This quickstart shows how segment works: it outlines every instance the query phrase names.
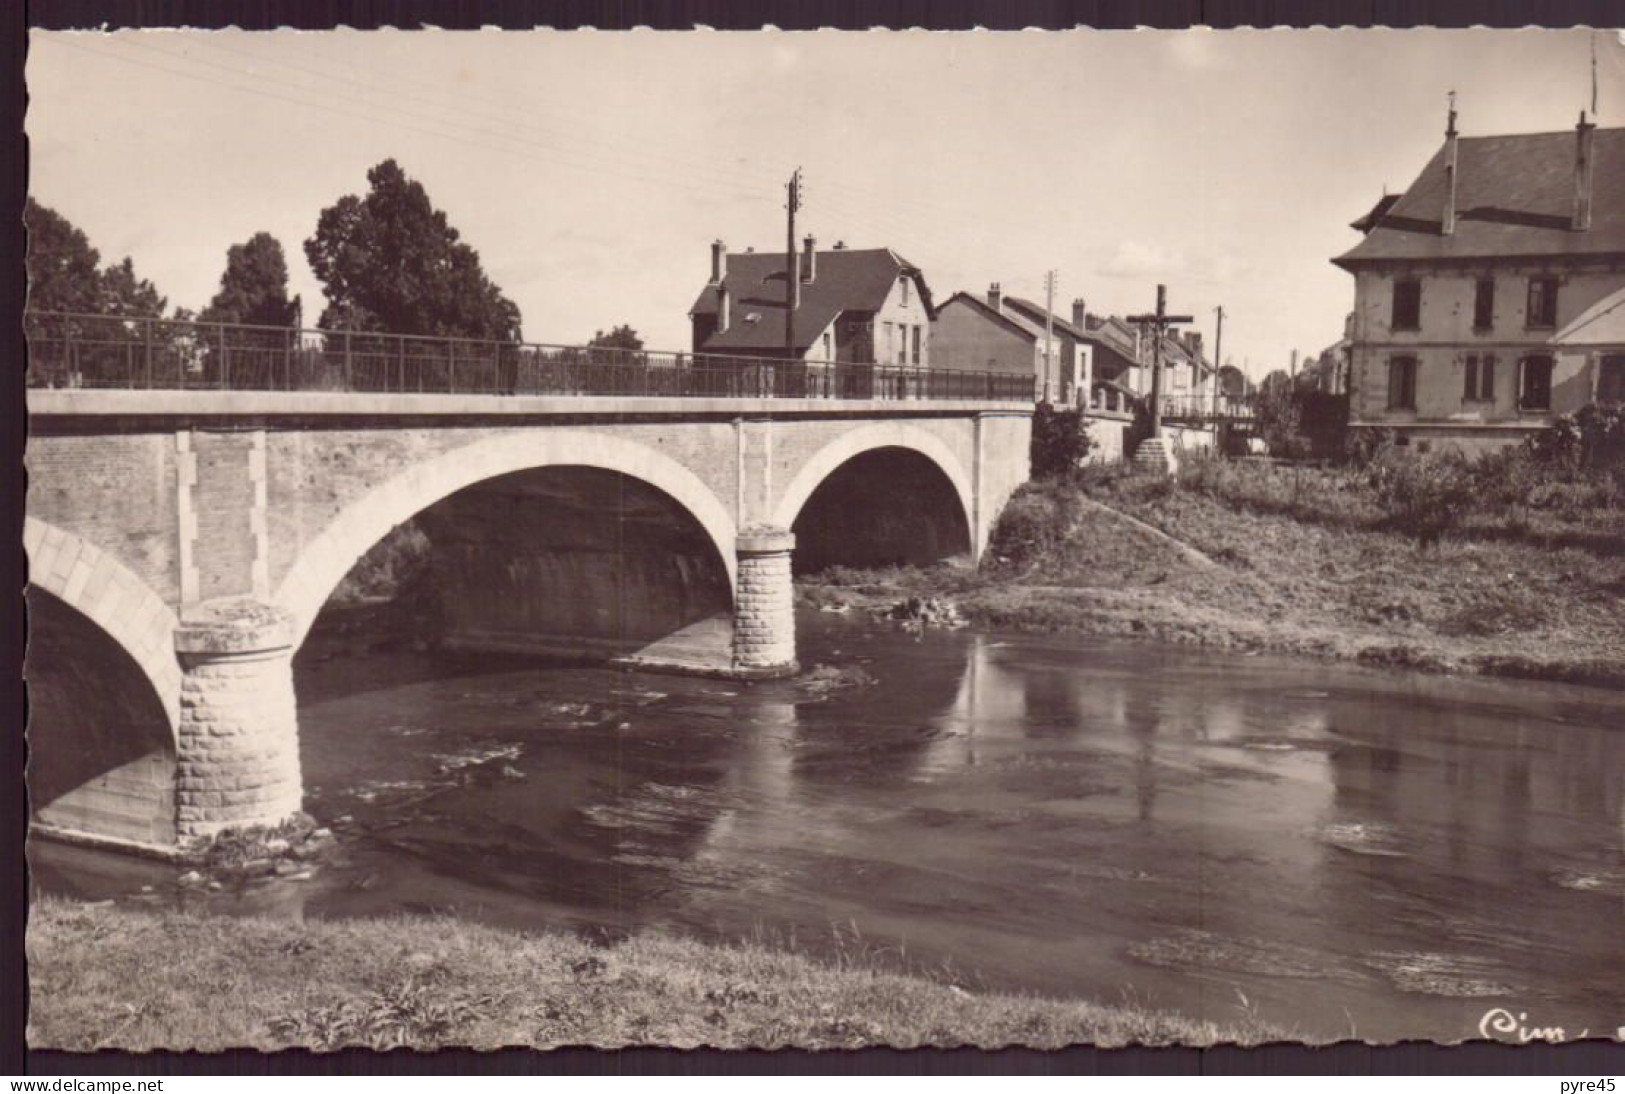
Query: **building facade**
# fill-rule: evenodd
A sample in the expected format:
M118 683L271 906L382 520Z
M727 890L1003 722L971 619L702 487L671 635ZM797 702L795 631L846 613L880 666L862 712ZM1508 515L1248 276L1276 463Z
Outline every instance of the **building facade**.
M794 258L795 281L790 280L791 263L784 252L747 252L730 255L724 242L713 243L711 275L690 311L693 353L713 358L793 359L808 362L835 362L923 370L931 367L931 296L921 271L889 249L850 249L840 246L819 252L810 235ZM787 315L792 329L786 333Z
M1366 238L1334 262L1355 277L1355 304L1347 339L1351 426L1394 428L1402 441L1476 450L1517 442L1609 392L1618 356L1609 345L1590 342L1570 328L1625 288L1625 129L1598 129L1583 118L1574 131L1475 138L1459 137L1452 110L1444 144L1404 194L1386 198L1353 225Z

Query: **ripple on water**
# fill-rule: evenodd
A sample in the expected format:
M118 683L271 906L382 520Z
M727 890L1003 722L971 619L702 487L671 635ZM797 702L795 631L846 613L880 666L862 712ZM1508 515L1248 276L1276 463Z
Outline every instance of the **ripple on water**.
M1328 845L1349 853L1377 857L1406 857L1410 853L1405 848L1397 830L1387 824L1359 822L1346 822L1326 825L1317 832L1317 838Z
M1384 976L1402 992L1457 998L1495 997L1526 994L1526 990L1505 982L1503 970L1494 961L1466 956L1424 952L1382 952L1368 955L1364 963Z
M1128 952L1135 959L1150 965L1193 971L1230 972L1282 978L1305 979L1343 978L1347 975L1335 957L1310 948L1286 943L1239 936L1227 936L1203 930L1183 928L1168 936L1131 944Z
M1554 870L1550 876L1553 883L1563 888L1581 892L1599 893L1610 896L1625 896L1625 868L1598 866L1565 866Z

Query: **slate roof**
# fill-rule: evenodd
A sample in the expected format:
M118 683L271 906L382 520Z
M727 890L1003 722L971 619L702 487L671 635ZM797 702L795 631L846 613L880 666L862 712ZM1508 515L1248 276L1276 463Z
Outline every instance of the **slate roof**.
M1591 306L1563 329L1555 334L1549 343L1559 346L1586 345L1625 346L1625 287Z
M1037 341L1044 337L1042 325L1034 322L1021 313L1010 310L996 310L983 298L967 291L957 291L944 302L943 308L956 301L962 301L987 317L1000 323L1032 341Z
M1445 148L1443 144L1404 194L1392 202L1381 202L1355 226L1374 221L1365 239L1333 262L1345 268L1382 260L1440 261L1502 257L1531 258L1625 254L1625 128L1598 129L1594 132L1591 225L1586 231L1571 231L1576 143L1575 130L1536 134L1459 138L1457 177L1457 221L1453 235L1440 235L1445 197Z
M896 280L906 273L913 277L928 316L933 312L928 290L918 268L890 250L884 249L817 250L814 281L802 283L795 325L797 351L807 349L839 314L847 313L873 313L881 307ZM729 330L714 333L697 351L781 351L785 346L786 257L783 252L748 252L728 254L725 284L731 298ZM706 284L690 310L690 316L717 314L717 287Z
M1009 308L1018 312L1028 319L1041 331L1045 325L1046 309L1035 303L1020 297L1006 296L1003 301ZM1090 336L1078 328L1068 320L1058 315L1053 315L1053 326L1056 333L1078 340L1086 339Z

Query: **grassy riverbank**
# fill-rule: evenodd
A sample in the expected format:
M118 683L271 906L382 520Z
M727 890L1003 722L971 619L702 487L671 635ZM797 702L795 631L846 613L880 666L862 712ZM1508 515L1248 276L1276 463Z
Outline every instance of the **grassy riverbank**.
M516 933L445 918L413 917L335 922L216 918L44 900L33 907L27 942L31 988L30 1045L73 1050L179 1048L389 1047L618 1046L645 1044L685 1047L1026 1046L1254 1043L1290 1036L1237 1007L1232 1024L1218 1025L1134 1008L971 992L938 977L900 972L897 955L846 944L832 963L763 944L721 946L646 936L607 946L565 935Z
M930 570L833 571L801 584L802 602L828 607L885 605L905 596L938 596L954 602L971 623L989 627L1107 634L1245 650L1268 650L1432 670L1562 680L1625 689L1625 509L1600 488L1553 486L1518 505L1478 508L1441 542L1425 547L1396 530L1359 473L1337 470L1200 460L1171 480L1109 468L1032 484L1012 499L997 529L989 563L979 572L948 566Z

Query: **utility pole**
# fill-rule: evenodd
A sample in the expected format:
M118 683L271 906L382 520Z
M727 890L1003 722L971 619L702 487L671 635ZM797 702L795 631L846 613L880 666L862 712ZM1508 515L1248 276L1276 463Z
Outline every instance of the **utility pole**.
M1151 438L1161 438L1162 340L1173 325L1192 323L1194 317L1169 315L1166 311L1166 285L1158 284L1157 288L1155 313L1128 317L1128 321L1144 328L1148 327L1153 349L1153 359L1151 379Z
M1222 366L1222 337L1224 314L1224 309L1222 305L1215 307L1216 319L1216 328L1214 349L1213 398L1213 410L1215 418L1219 415L1222 380L1220 370Z
M1054 403L1054 389L1053 348L1054 344L1053 323L1054 294L1056 281L1056 272L1052 269L1045 273L1046 300L1044 392L1044 402Z
M794 322L799 303L799 286L800 282L797 261L795 218L801 204L802 188L799 166L787 184L787 200L786 295L785 347L787 360L793 360L795 356Z

